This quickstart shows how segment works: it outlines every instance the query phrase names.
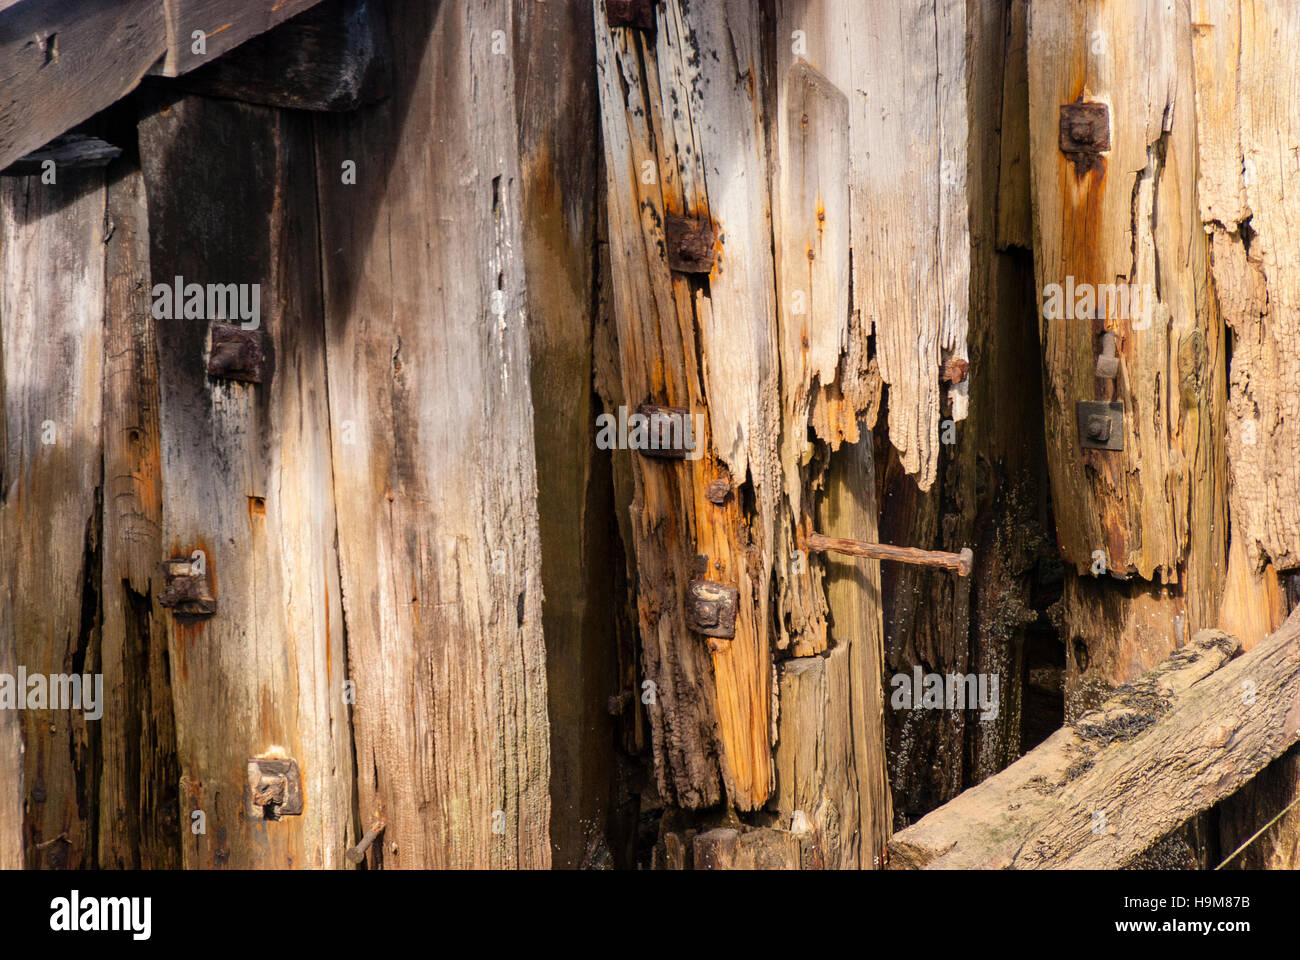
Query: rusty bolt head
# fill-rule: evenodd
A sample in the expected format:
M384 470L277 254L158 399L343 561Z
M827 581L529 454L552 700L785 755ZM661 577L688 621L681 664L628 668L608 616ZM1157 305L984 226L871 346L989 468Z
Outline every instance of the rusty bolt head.
M679 272L698 273L709 273L714 265L716 257L715 245L717 237L712 224L706 219L695 219L668 215L666 219L665 228L668 261L671 269Z
M1109 417L1102 415L1089 415L1086 425L1086 431L1089 438L1101 443L1108 441L1110 437L1112 423Z
M301 815L303 811L302 780L297 762L293 759L274 757L260 757L247 760L247 787L245 812L248 818L256 820L277 820L284 816Z
M654 32L655 25L654 0L607 0L606 9L608 22L611 27L631 27Z
M214 323L212 327L212 344L207 367L208 374L215 377L257 383L262 383L264 356L261 330L245 330L240 327L226 324Z
M713 504L720 505L725 502L730 492L730 485L724 480L718 479L710 482L707 487L705 494L707 499Z
M685 607L687 626L694 631L708 637L732 639L735 635L735 623L738 600L738 588L731 586L697 578L688 584L687 601Z
M955 357L943 362L941 380L953 384L958 384L965 381L969 367L968 361Z
M1083 153L1096 153L1110 149L1109 108L1104 102L1085 102L1062 105L1060 109L1059 132L1061 151L1068 154Z
M216 612L217 602L209 587L206 572L203 576L193 574L193 562L188 558L171 558L160 565L165 577L165 588L159 595L159 604L172 610L174 616L179 619L210 617Z

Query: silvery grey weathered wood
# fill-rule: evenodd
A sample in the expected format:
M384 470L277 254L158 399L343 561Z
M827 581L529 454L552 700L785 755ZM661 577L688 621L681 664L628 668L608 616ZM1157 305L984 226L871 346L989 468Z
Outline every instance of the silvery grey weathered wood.
M344 626L340 596L317 237L316 198L309 175L313 162L310 119L303 114L197 97L143 103L139 135L148 202L152 282L260 283L260 328L271 363L258 384L209 377L206 364L211 319L157 319L161 379L160 437L163 495L160 561L203 551L209 583L218 604L214 616L188 623L166 613L179 756L183 862L187 868L294 866L324 868L343 866L346 848L354 841L351 738L345 699ZM247 760L265 756L293 758L300 769L305 814L275 821L246 817ZM206 833L193 833L191 813L206 814Z
M0 471L0 672L37 674L98 673L98 569L102 466L101 423L104 350L104 170L60 174L57 184L42 184L39 177L0 179L0 349L5 441ZM120 717L89 721L82 710L0 710L0 749L5 749L4 801L0 803L0 859L9 867L83 868L93 864L92 811L79 792L78 782L91 774L92 723L117 723ZM15 725L21 730L22 755L13 755Z
M0 170L127 94L165 50L165 24L160 0L13 0L0 6L0 116Z
M396 87L386 102L356 113L317 115L317 172L322 224L329 396L350 675L356 684L357 797L363 816L378 807L388 819L382 842L369 853L386 867L548 867L551 861L547 697L523 244L511 4L503 0L438 4L404 0L389 9ZM349 159L357 164L356 185L341 183L340 166Z
M1060 731L1012 765L895 835L889 847L895 866L936 869L987 868L1114 868L1123 866L1169 832L1246 784L1258 771L1300 739L1300 615L1293 615L1279 631L1230 663L1242 643L1220 631L1205 630L1129 688Z

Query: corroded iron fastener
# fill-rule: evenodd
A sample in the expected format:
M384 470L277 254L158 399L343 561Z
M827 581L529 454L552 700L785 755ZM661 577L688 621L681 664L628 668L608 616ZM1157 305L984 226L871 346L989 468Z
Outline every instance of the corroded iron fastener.
M685 608L685 617L688 628L707 637L732 639L735 635L735 624L738 600L738 588L732 586L703 579L694 579L688 584Z
M194 574L194 561L190 558L181 557L164 560L160 566L165 578L165 587L158 600L159 604L172 610L174 616L181 618L198 618L211 616L216 612L217 602L210 589L206 574Z
M265 360L261 330L245 330L240 327L226 324L214 323L211 329L212 342L207 367L208 374L215 377L257 383L263 382Z
M956 356L945 361L941 367L941 381L953 384L958 384L966 380L969 367L969 362Z
M631 27L654 32L655 28L654 0L607 0L606 9L608 22L611 27Z
M368 849L378 837L382 834L386 827L386 821L382 818L376 820L356 845L348 850L346 854L347 859L353 863L358 864L362 862Z
M1103 379L1116 379L1119 373L1120 363L1118 356L1115 335L1113 331L1107 330L1100 335L1101 348L1096 360L1095 371L1095 377Z
M924 550L843 538L828 537L814 532L807 536L805 545L808 552L832 552L874 559L895 561L954 570L960 576L969 576L973 569L973 551L966 547L958 553Z
M1060 106L1059 120L1059 148L1075 165L1076 173L1081 174L1095 166L1100 166L1100 154L1111 149L1109 114L1108 106L1101 102L1077 102Z
M277 820L284 816L303 814L303 797L300 773L297 761L287 758L249 758L247 765L246 814L249 820Z
M667 257L670 268L674 271L692 273L709 273L715 264L717 233L708 219L697 219L668 215L665 220L665 236L667 248Z

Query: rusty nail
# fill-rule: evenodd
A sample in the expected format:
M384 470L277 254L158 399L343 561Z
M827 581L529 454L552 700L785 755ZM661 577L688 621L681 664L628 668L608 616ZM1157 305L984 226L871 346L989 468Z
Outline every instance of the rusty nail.
M718 479L710 482L706 489L705 496L712 504L719 505L724 504L731 490L730 484L723 480Z
M654 0L607 0L606 7L608 23L612 27L632 27L649 31L655 31L655 21Z
M958 384L965 381L969 367L969 361L960 358L954 357L943 362L941 380L953 384Z
M665 226L668 262L671 269L679 272L696 273L709 273L714 265L716 256L715 245L717 235L709 220L688 218L670 215L666 217Z
M850 539L829 537L813 532L806 537L806 549L810 552L833 552L873 559L894 561L955 570L959 576L969 576L973 569L973 551L969 548L964 548L958 553L924 550Z
M739 592L737 587L702 579L696 579L689 582L685 608L687 626L694 631L708 637L729 639L735 637L735 624Z
M356 845L348 850L346 854L347 859L355 864L361 863L364 859L367 850L386 828L386 823L384 819L376 820Z
M226 324L214 323L212 327L212 343L206 370L210 376L261 384L263 377L264 355L261 330L245 330L240 327Z
M165 578L165 587L158 597L159 604L172 610L173 616L180 619L209 617L216 612L217 602L210 589L205 567L203 573L195 573L195 562L191 558L173 557L159 564Z
M1101 165L1100 154L1111 149L1109 110L1104 102L1077 102L1060 106L1059 122L1059 148L1075 165L1077 175Z

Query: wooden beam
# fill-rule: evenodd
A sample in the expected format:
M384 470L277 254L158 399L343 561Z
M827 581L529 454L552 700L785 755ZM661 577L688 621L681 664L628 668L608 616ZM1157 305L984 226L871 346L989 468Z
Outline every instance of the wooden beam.
M0 170L45 144L128 93L166 50L166 29L159 0L20 0L0 7L0 145Z
M174 81L176 86L193 93L295 109L333 111L350 110L386 97L391 83L391 51L381 0L328 0Z
M211 62L223 53L315 5L320 0L152 0L162 4L165 21L165 59L153 72L168 76L178 76Z
M1300 738L1300 614L1294 614L1279 631L1230 664L1241 642L1219 631L1204 630L1155 669L1007 768L895 835L890 844L891 865L904 868L1112 868L1124 866L1172 830L1241 787Z

